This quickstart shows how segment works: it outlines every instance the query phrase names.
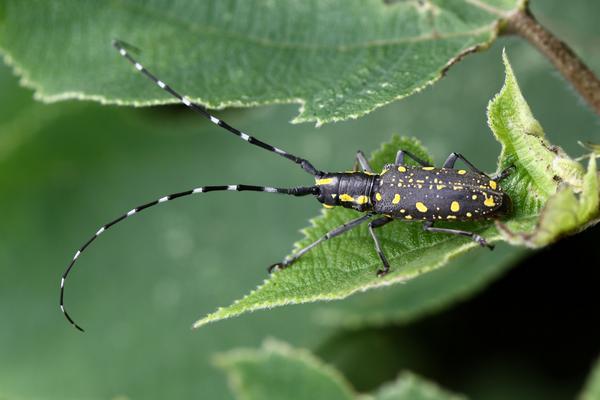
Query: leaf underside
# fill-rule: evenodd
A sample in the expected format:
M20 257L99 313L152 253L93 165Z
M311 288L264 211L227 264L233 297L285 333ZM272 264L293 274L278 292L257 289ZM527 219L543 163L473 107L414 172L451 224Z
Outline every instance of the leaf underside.
M502 240L531 247L543 246L564 235L573 233L594 222L598 215L598 176L593 158L586 172L580 164L572 160L560 149L547 143L541 127L533 116L521 93L508 60L504 55L506 70L506 84L488 106L488 120L492 131L503 147L499 160L499 169L513 165L514 172L501 184L513 201L513 212L507 220L470 223L439 223L438 225L476 232L491 242ZM240 300L197 321L194 327L251 311L289 304L344 298L356 292L410 280L444 265L453 258L478 246L468 238L452 235L424 232L421 224L396 221L378 230L378 235L392 268L389 274L382 278L376 277L376 272L381 266L368 230L364 224L339 237L324 242L307 253L289 268L273 274L262 285ZM296 250L305 246L359 214L352 209L326 209L303 231L305 238L294 245ZM395 137L372 156L372 165L377 171L393 160L397 149L408 150L430 161L426 152L416 140ZM571 194L564 200L563 191ZM562 217L547 219L547 215ZM475 251L488 251L480 248Z
M7 0L0 5L0 51L6 60L22 78L22 83L35 90L37 98L46 101L69 99L89 99L111 104L144 105L177 102L135 72L110 45L113 39L120 39L140 49L138 56L143 65L190 98L211 108L277 103L297 103L302 106L295 122L314 121L318 124L359 117L378 107L416 92L440 78L446 69L466 54L488 45L495 39L500 20L524 5L524 0L404 1L387 4L382 0L313 0L289 2L275 2L266 0L154 1L139 2L124 0L105 2L82 2L70 0L60 2Z

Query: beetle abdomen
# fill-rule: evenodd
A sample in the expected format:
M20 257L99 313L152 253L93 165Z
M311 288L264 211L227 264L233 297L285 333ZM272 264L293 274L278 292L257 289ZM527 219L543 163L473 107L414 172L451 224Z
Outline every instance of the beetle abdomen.
M458 220L462 221L489 218L499 213L503 208L505 195L497 183L483 175L471 171L429 167L418 167L402 165L387 165L374 184L372 195L373 210L378 213L389 215L395 218L405 219L434 221L439 220Z

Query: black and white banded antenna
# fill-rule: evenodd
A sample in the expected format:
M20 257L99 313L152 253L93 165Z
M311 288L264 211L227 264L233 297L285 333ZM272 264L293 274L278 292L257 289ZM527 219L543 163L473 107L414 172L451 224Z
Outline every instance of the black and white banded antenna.
M159 87L188 107L202 115L216 125L223 128L249 143L280 155L300 165L305 171L314 176L321 174L310 162L302 158L289 153L281 149L268 144L257 139L231 126L224 121L210 114L205 107L190 100L176 91L163 81L158 78L135 59L128 52L127 47L135 48L119 40L113 40L113 45L125 59L126 59L140 72L155 83Z
M84 251L102 234L115 225L131 216L156 205L190 195L218 191L249 191L284 194L295 196L318 195L320 191L317 186L282 188L239 184L235 185L203 186L188 190L167 195L153 201L135 207L126 213L104 225L77 250L68 266L61 276L60 287L60 308L65 317L74 327L83 332L82 327L76 323L67 311L64 305L65 282L76 262ZM185 105L207 118L212 122L234 134L249 143L280 155L298 164L307 172L314 176L318 176L322 173L317 170L307 161L252 137L232 127L225 122L213 116L202 106L194 103L174 90L168 85L157 78L134 59L129 54L122 42L115 40L113 44L122 56L132 63L136 69L155 82L158 86L177 98Z

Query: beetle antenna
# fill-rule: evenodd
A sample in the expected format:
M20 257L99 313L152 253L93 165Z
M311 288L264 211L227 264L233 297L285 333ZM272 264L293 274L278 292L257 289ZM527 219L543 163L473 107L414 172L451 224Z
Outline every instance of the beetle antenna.
M176 91L170 86L158 78L135 59L130 54L127 48L132 46L125 43L119 40L113 40L113 45L125 59L126 59L140 72L155 83L159 87L177 99L185 105L203 116L219 127L223 128L249 143L280 155L288 159L301 166L305 171L314 176L322 174L308 161L278 148L261 141L231 126L227 123L209 113L206 108L199 104L193 102L189 99Z
M320 190L317 186L284 188L279 188L249 185L223 185L219 186L204 186L181 192L171 194L145 204L135 207L125 214L104 225L90 238L79 249L75 254L71 262L61 276L60 287L60 309L69 322L80 331L84 331L72 318L66 310L64 303L65 282L74 265L81 255L88 247L93 242L103 233L115 225L133 215L153 206L179 198L188 196L194 194L205 193L215 191L250 191L285 194L295 196L318 195Z

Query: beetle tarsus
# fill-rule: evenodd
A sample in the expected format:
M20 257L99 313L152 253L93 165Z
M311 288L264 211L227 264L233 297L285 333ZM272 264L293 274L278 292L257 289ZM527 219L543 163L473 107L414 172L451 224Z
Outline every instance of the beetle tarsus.
M290 263L282 262L278 263L276 263L268 267L267 270L269 274L280 271L286 268L290 265Z
M491 250L493 250L495 246L492 244L488 243L486 239L479 235L475 234L472 237L472 239L476 242L482 247L487 247Z

